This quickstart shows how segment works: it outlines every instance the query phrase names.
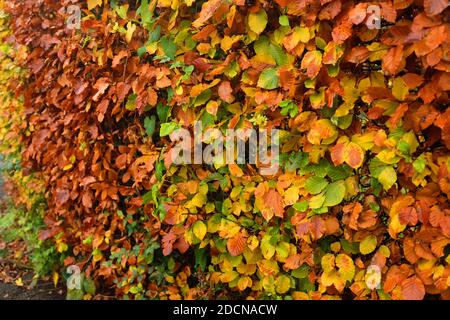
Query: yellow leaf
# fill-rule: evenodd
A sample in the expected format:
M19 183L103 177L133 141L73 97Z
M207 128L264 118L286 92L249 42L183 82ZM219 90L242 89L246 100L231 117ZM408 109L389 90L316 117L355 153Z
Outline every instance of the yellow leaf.
M355 266L353 260L348 255L344 254L338 254L336 258L336 265L339 269L339 273L346 281L350 281L353 279L355 272Z
M291 281L289 277L285 275L280 275L276 280L275 287L276 285L276 292L280 294L284 294L284 293L288 292L291 286Z
M233 281L239 277L239 274L235 271L227 271L220 276L220 280L225 283L228 283Z
M295 29L294 27L294 32L298 37L299 41L303 43L308 43L310 39L310 32L308 28L304 27L296 27Z
M203 207L206 203L207 202L207 198L204 194L198 193L192 198L191 202L191 205L199 208Z
M398 77L393 80L392 93L395 98L401 101L405 100L408 95L409 91L409 90L404 81L401 77Z
M238 280L237 286L240 291L244 291L246 288L250 288L252 285L252 281L250 277L246 276L247 277L243 277Z
M200 240L203 240L204 236L205 237L207 230L207 228L205 224L201 221L196 221L193 226L193 232L196 237Z
M24 286L24 285L23 281L21 277L19 277L16 281L15 279L15 284L18 286Z
M235 43L241 40L242 38L242 36L240 35L236 35L231 37L230 36L226 36L222 39L221 43L221 47L225 52L229 50L230 50L234 43Z
M359 249L361 253L365 255L370 253L374 251L377 245L377 240L376 236L372 235L369 235L363 239L359 245Z
M284 194L284 201L286 205L292 205L297 202L297 201L299 198L299 187L297 186L292 186L286 190Z
M128 22L127 26L126 39L127 43L130 43L132 39L133 33L134 33L136 29L136 25L131 22Z
M267 19L268 21L267 13L263 10L261 10L256 13L251 13L248 17L248 24L250 28L250 30L257 34L259 34L263 32L267 24Z
M259 241L258 239L254 234L247 239L247 245L249 249L253 251L254 250L258 247L259 243Z
M97 6L101 6L102 4L102 0L87 0L88 8L89 11L97 7Z
M55 287L56 287L59 279L59 274L56 272L54 272L53 275L53 282Z

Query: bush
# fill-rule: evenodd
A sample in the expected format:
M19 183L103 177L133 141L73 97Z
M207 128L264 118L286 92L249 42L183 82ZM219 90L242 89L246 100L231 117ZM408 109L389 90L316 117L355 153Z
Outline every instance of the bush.
M29 70L25 85L16 88L24 98L26 122L19 130L24 146L22 165L42 175L48 207L44 219L46 227L39 238L53 240L66 265L77 264L100 292L126 298L177 299L225 298L284 299L418 299L450 296L449 125L449 86L450 80L448 4L444 1L385 1L381 2L331 1L242 1L238 0L180 1L62 1L9 1L15 43L28 47L28 56L20 64ZM216 156L212 164L173 164L170 156L176 145L169 135L180 127L193 132L194 120L201 120L205 128L216 128L224 135L227 129L280 129L280 168L274 175L262 175L262 158L254 165L227 164ZM81 29L72 31L66 23L75 17L68 5L78 5L82 10ZM221 140L219 135L202 141L204 147L212 147ZM377 27L377 12L382 20Z
M13 45L8 39L11 35L9 28L9 18L4 9L4 3L0 0L0 59L1 63L0 82L0 94L1 98L0 107L0 179L2 202L2 214L0 218L0 238L8 243L21 240L25 243L26 255L36 274L36 278L50 274L58 268L59 258L56 249L51 241L39 241L39 234L45 228L44 220L46 205L43 183L36 175L26 173L21 166L21 155L22 147L20 135L22 132L21 127L25 119L22 97L16 96L12 88L23 80L24 72L14 62L14 57L18 59L25 53L26 48ZM15 252L16 256L23 253ZM2 252L2 256L8 253Z

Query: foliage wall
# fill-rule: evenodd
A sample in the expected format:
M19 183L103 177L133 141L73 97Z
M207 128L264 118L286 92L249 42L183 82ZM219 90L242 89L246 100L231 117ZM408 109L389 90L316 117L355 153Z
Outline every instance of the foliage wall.
M28 70L27 82L16 90L23 95L26 120L17 131L24 145L22 166L43 176L48 206L40 239L52 239L66 266L77 264L100 293L120 297L162 299L242 298L301 299L403 299L450 298L450 174L450 101L450 32L448 0L392 0L382 1L300 0L296 1L194 0L89 1L8 0L15 43L28 47L28 55L20 66ZM180 126L192 131L194 120L201 120L205 128L230 129L261 128L282 130L280 145L280 170L273 176L259 175L260 165L225 165L223 159L215 159L214 165L174 165L168 156L174 144L167 135ZM82 8L82 19L79 30L71 30L66 23L70 4ZM369 5L379 6L382 20L380 29L367 27ZM75 297L91 298L94 290L86 288L70 293ZM203 139L204 147L215 140Z
M39 178L39 174L31 174L29 170L21 166L21 153L23 149L21 135L26 127L23 103L23 98L16 89L22 85L25 75L25 71L16 65L25 62L27 55L27 48L14 42L10 28L10 17L5 10L5 1L0 1L0 198L1 202L0 229L0 238L2 244L7 243L6 248L0 248L0 258L10 259L15 262L26 261L34 270L36 276L33 281L37 281L38 277L47 275L56 270L59 261L56 249L51 241L43 241L39 239L39 233L46 227L44 221L46 206L45 202L43 181Z

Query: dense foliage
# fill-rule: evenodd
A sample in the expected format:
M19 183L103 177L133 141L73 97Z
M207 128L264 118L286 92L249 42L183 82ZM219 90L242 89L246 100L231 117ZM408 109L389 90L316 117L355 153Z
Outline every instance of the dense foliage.
M10 43L11 30L9 28L9 18L5 11L5 2L0 0L0 98L0 174L0 191L2 216L0 214L0 240L9 244L6 248L0 248L0 258L7 258L11 256L16 260L25 260L35 271L35 281L40 277L54 272L58 266L59 258L56 249L50 240L45 241L39 240L39 234L45 227L44 219L46 207L43 182L37 175L31 174L21 167L21 154L22 148L20 134L25 118L23 111L23 102L20 96L15 95L14 88L21 84L25 75L23 70L16 65L14 59L18 62L26 57L26 47Z
M9 43L27 48L26 57L17 57L18 64L29 72L24 85L15 85L16 97L23 96L25 122L11 129L23 145L22 166L42 176L47 204L41 240L52 240L66 267L76 263L95 284L97 292L121 297L163 299L261 298L284 299L397 299L450 298L450 104L450 11L447 0L397 0L375 1L313 0L208 0L142 0L138 1L8 0L14 36ZM228 129L262 128L282 130L280 145L280 170L270 177L259 174L260 165L226 165L222 159L215 159L214 165L174 165L168 156L175 143L167 136L179 126L192 130L195 119L224 133ZM80 30L68 29L69 5L77 5L83 10ZM377 5L381 14L381 28L369 28L369 5ZM71 293L72 297L92 297L92 285ZM214 143L215 139L203 139L204 146Z

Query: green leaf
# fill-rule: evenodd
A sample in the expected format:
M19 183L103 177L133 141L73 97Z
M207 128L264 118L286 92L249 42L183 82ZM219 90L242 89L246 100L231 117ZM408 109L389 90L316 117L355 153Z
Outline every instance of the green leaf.
M160 103L158 103L157 108L157 114L159 119L161 123L167 122L169 114L170 109L169 106L166 106Z
M336 181L338 182L331 183L327 188L325 192L325 201L323 205L329 207L337 205L341 203L345 197L346 191L345 183L342 181Z
M285 154L280 155L280 160L283 164L285 167L287 171L294 171L294 170L306 167L309 163L308 154L302 152L298 152L296 153L292 152L289 154L285 153Z
M152 115L149 119L149 117L146 117L144 120L144 127L148 136L150 137L154 135L156 123L156 119L155 115Z
M277 65L282 66L288 63L288 57L284 50L279 45L272 43L270 43L268 49L269 54L274 58L277 64Z
M322 207L325 201L325 195L323 192L310 198L309 203L309 207L312 209L317 209Z
M203 249L196 248L194 249L195 259L195 268L200 267L201 271L205 271L206 267L208 254L207 250L203 248Z
M170 122L168 123L164 123L161 125L160 132L160 137L167 136L171 134L174 131L180 128L180 125L174 122Z
M79 289L71 289L73 290L68 290L67 293L66 299L69 300L83 300L84 293L83 290Z
M334 183L335 180L336 181L345 179L352 175L352 170L349 166L345 165L335 167L335 166L330 167L329 172L328 170L328 175Z
M289 115L291 118L295 117L298 113L299 110L298 109L297 105L290 100L283 100L279 105L282 109L280 113L285 116L289 114Z
M144 26L148 26L152 23L151 22L153 15L153 11L150 11L149 2L148 0L141 0L141 4L137 11L136 10L136 14L140 15L142 22Z
M283 15L279 17L279 24L282 26L289 26L289 20L288 16L284 15Z
M95 284L93 280L89 278L84 278L83 282L83 286L84 292L88 293L95 296L96 288Z
M130 111L134 111L136 108L135 102L137 97L137 96L135 93L131 93L128 98L126 103L125 108Z
M155 170L155 174L158 180L159 181L161 182L163 178L163 175L166 170L165 166L163 161L160 161L156 163Z
M374 251L377 245L377 240L376 236L372 235L368 235L370 236L365 237L361 243L359 245L359 249L361 253L365 255L368 254L369 254Z
M426 160L422 158L418 158L413 162L413 166L415 170L419 173L421 173L425 170L426 166Z
M298 211L300 212L304 212L308 209L308 205L309 206L307 201L300 201L302 202L298 202L293 205L293 208Z
M272 236L267 233L262 238L260 246L262 254L264 258L270 260L273 256L275 253L276 248L274 247L276 246L271 243Z
M175 58L176 54L177 47L173 40L167 37L165 37L161 39L160 43L165 55L171 59L173 60Z
M340 241L342 248L346 253L353 254L358 254L359 252L359 247L357 242L350 243L350 242L344 239L340 239Z
M126 5L116 5L116 7L114 9L119 16L121 18L125 20L127 19L128 6Z
M395 171L392 167L388 166L386 166L380 173L377 178L378 180L386 191L390 189L394 184L397 180L397 176Z
M308 276L310 269L310 267L306 264L304 264L298 268L297 269L292 271L291 274L294 277L298 279L306 278Z
M325 178L323 178L316 176L312 176L306 180L306 190L310 193L314 195L319 193L322 192L329 183L328 182Z
M261 88L271 90L277 88L279 84L279 79L277 74L277 70L273 68L271 68L263 71L260 75L258 81L257 86Z

